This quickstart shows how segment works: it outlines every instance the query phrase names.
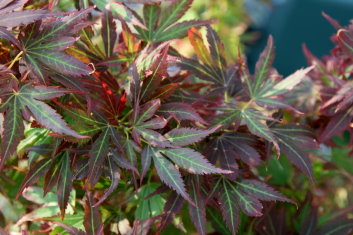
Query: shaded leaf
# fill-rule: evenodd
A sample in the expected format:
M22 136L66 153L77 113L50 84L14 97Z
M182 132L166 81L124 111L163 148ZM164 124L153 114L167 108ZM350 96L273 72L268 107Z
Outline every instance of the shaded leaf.
M94 205L94 207L96 207L102 203L108 196L112 194L112 193L118 186L120 178L120 175L117 167L114 162L111 155L106 158L107 166L107 175L110 179L111 180L111 184L110 186L104 193L99 200Z
M70 166L70 159L69 154L68 152L64 152L63 156L63 159L61 163L60 176L58 180L57 190L58 202L61 213L61 218L63 219L65 215L65 210L67 206L69 198L70 193L72 189L72 174Z
M16 201L21 194L26 187L30 186L38 181L40 177L44 175L50 167L52 162L51 158L46 158L41 160L32 166L24 179L16 196Z
M86 202L84 208L85 215L84 216L84 221L83 223L87 234L96 235L102 234L103 224L102 225L101 215L97 207L94 207L95 202L91 192L87 192L86 195Z

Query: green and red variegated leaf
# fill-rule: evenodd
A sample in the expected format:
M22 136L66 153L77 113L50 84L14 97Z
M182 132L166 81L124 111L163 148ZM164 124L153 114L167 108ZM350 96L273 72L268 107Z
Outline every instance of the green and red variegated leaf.
M162 218L161 225L160 225L156 234L160 234L172 221L176 214L177 215L183 207L185 199L179 194L177 194L174 190L169 196L165 204L164 209L164 213L166 215Z
M194 51L199 59L205 64L207 65L211 65L212 61L211 62L211 57L210 53L207 48L203 41L202 34L194 27L193 27L189 30L188 31L188 36L189 40L193 47Z
M153 117L153 116L160 107L161 103L159 99L155 99L145 104L141 109L139 115L135 114L133 115L134 119L134 124L138 125L149 119Z
M232 173L232 171L226 170L221 169L217 168L210 163L208 161L203 155L189 148L178 148L174 149L164 149L160 151L167 156L180 167L186 170L191 173L198 174L213 174L211 173L227 174Z
M36 50L32 50L27 52L27 56L30 55L36 60L42 63L49 68L55 71L64 75L73 76L79 76L88 75L92 73L92 69L87 65L74 57L58 51Z
M102 222L101 214L99 211L98 207L94 207L95 201L91 192L86 192L86 202L84 208L84 219L83 224L85 228L86 232L86 234L95 235L99 235L103 234L103 230L104 226Z
M110 11L105 10L102 19L102 27L101 31L102 35L106 57L110 57L113 53L114 46L117 38L116 27L116 25L112 15L112 12Z
M145 41L152 41L152 39L154 31L157 27L158 21L161 11L161 9L160 4L146 4L145 6L144 4L143 11L144 25L146 26L147 30L141 29L138 30Z
M155 167L160 178L165 184L174 190L179 194L186 200L194 204L190 198L186 191L184 182L180 173L171 162L161 155L161 154L157 149L153 148L152 149L152 155L155 166Z
M140 180L140 184L142 184L143 179L147 173L150 168L151 164L151 161L153 153L153 149L148 144L143 150L141 154L141 169Z
M72 189L72 185L73 181L71 169L70 164L70 157L68 152L67 151L62 155L63 160L61 162L60 176L58 180L57 189L58 203L61 213L61 218L63 219L65 215L65 210L67 206L69 198L70 193Z
M235 194L227 184L226 180L222 180L222 185L221 183L220 191L218 197L217 197L220 203L220 208L224 219L228 228L231 232L234 235L238 234L237 233L240 222L240 209L238 204L235 198L236 198Z
M293 203L293 201L282 195L267 185L259 181L255 180L249 180L245 179L243 180L235 181L235 184L237 184L240 191L246 194L251 195L255 197L260 200L267 201L280 201Z
M246 194L240 191L235 184L236 183L226 180L225 179L226 185L226 187L228 187L240 208L244 213L250 216L261 216L263 207L261 203L254 195L250 194Z
M148 4L152 4L164 2L173 2L178 0L120 0L120 2L125 3L133 3Z
M280 149L277 141L274 135L265 123L264 123L257 119L262 117L265 119L267 118L264 116L259 116L259 114L247 109L248 110L244 110L241 112L241 116L245 122L251 133L255 135L263 138L269 141L274 145L276 149L278 154L280 153Z
M353 107L352 107L347 110L340 111L338 112L332 117L331 118L329 122L326 126L324 130L321 134L319 138L320 142L324 142L330 139L334 136L340 133L344 130L348 128L349 125L353 118Z
M163 104L157 112L159 114L167 118L171 116L177 119L178 120L186 120L199 122L203 124L207 124L207 123L197 112L191 105L184 103L166 103L168 104Z
M223 113L216 116L212 122L213 126L216 126L221 125L225 128L229 127L230 126L239 126L241 122L241 110L236 107L226 107L224 108L219 108L220 111L223 111Z
M261 165L261 159L260 155L257 151L253 146L256 145L256 140L250 136L245 134L238 133L236 134L226 134L216 139L217 147L221 153L221 155L228 154L222 157L229 159L234 156L241 159L245 163L250 166L255 167Z
M199 234L204 235L206 234L206 211L205 196L201 191L201 187L200 180L198 176L194 176L196 177L192 177L189 181L190 189L190 195L191 199L195 202L196 206L188 204L188 209L191 220L196 228Z
M73 226L68 225L57 221L53 221L53 222L61 227L62 227L71 235L86 235L86 233L84 231Z
M24 179L16 196L16 200L17 200L24 190L26 188L37 182L41 176L45 175L46 173L49 169L52 163L52 159L50 158L46 158L39 161L32 166L31 166L29 171Z
M50 130L54 131L55 133L68 135L77 138L86 138L86 137L78 134L74 131L68 127L68 126L59 114L52 108L48 105L40 101L35 100L25 96L22 96L21 94L20 98L22 103L26 105L33 115L36 120L37 121L42 125Z
M120 178L120 174L118 168L115 163L113 159L112 160L113 156L108 156L106 159L106 164L107 168L106 170L106 174L110 179L111 183L109 188L108 189L104 191L104 193L100 198L94 205L94 207L96 207L106 200L108 196L112 194L112 193L118 186Z
M6 39L7 40L11 42L21 50L23 49L21 44L18 39L14 37L14 35L9 31L5 29L7 28L1 27L0 28L0 38Z
M271 86L270 90L266 92L262 93L262 91L260 91L260 95L256 96L267 97L282 95L290 91L301 82L314 67L315 66L310 66L310 67L303 69L298 70L294 73L282 80L273 86Z
M45 10L33 10L19 11L4 13L3 15L2 11L4 10L0 10L0 27L15 27L23 25L28 24L46 17L50 16L50 12L49 12Z
M27 86L20 90L21 94L27 97L38 100L47 100L55 98L60 97L66 94L70 94L74 93L73 91L57 87L49 86Z
M129 8L125 5L117 1L112 1L114 2L109 3L108 8L110 8L111 11L114 18L121 19L125 22L141 28L145 30L147 29L143 23L142 24L142 19L139 18L141 17L137 17L137 15L133 10Z
M253 85L251 89L253 94L256 94L262 83L268 79L271 73L272 66L274 59L274 50L273 39L271 35L268 40L267 45L263 52L261 54L257 63L256 62L255 75L255 80Z
M160 23L154 34L154 38L158 38L163 31L176 22L182 17L191 6L193 0L177 0L179 1L175 1L166 8L166 9L162 14L160 19Z
M339 29L337 33L337 37L338 43L344 52L348 55L352 57L353 57L353 36L352 32L345 29Z
M271 129L275 135L280 147L282 153L284 153L294 165L298 167L303 173L307 175L313 184L313 172L310 160L308 154L307 150L312 149L319 148L310 130L308 130L300 126L292 125L286 125L284 126L276 126Z
M139 127L136 127L135 130L146 140L153 146L158 147L164 148L166 147L170 147L171 145L167 139L164 136L157 132L153 130L143 128Z
M290 105L286 103L283 101L277 99L263 98L256 98L256 103L260 106L262 107L266 107L274 109L281 109L279 108L290 110L300 114L302 114L301 112L294 108Z
M208 130L203 130L191 128L176 128L165 134L165 136L173 145L180 146L184 146L196 143L200 141L217 130L221 126L217 126L213 128Z
M341 234L348 234L352 233L353 229L353 219L341 219L339 220L333 221L321 227L316 233L316 234L321 235Z
M73 34L80 29L79 27L75 29L78 23L88 15L94 8L90 7L85 9L72 13L68 16L64 17L59 20L49 22L42 30L38 32L38 28L33 27L33 31L29 32L29 34L27 38L27 42L24 47L28 50L41 44L44 42L47 42L54 39L54 40L65 35L65 33L69 34Z
M167 124L168 122L165 118L157 116L156 117L145 122L144 122L137 127L141 128L145 128L154 130L156 129L160 129L164 128Z
M183 38L187 36L187 32L191 27L195 27L198 28L202 26L209 25L213 23L213 21L201 20L191 20L189 21L184 21L180 23L178 23L170 27L164 31L158 34L154 35L153 43L154 42L155 43L172 40L173 39L178 39Z
M120 167L124 169L130 170L134 172L138 175L139 175L139 172L135 166L127 159L120 153L119 152L112 149L111 148L111 152L113 155L112 160Z
M26 3L26 1L22 0L23 1L13 0L1 0L0 3L0 14L8 12L10 12L19 8L23 7Z
M54 39L49 42L38 45L31 48L31 50L40 51L46 50L53 51L60 51L64 50L72 45L79 39L71 36L64 36L56 39Z
M177 63L177 64L181 69L192 72L194 74L199 78L203 80L211 82L218 86L223 87L227 84L225 75L223 71L219 68L217 67L213 67L210 65L204 64L200 64L199 62L192 59L182 58Z
M22 115L20 109L20 102L19 98L15 96L15 97L11 98L11 102L5 113L4 118L4 129L3 136L1 144L0 165L0 171L8 158L13 155L16 151L17 146L20 142L24 135L24 127Z
M133 140L129 139L127 140L126 140L123 147L124 149L124 153L130 163L131 164L136 167L137 165L136 151L137 152L141 152L142 150Z
M50 168L47 172L45 176L44 183L43 192L44 190L43 196L47 195L47 193L49 193L58 182L59 178L61 175L61 169L63 157L61 158L55 158Z
M90 158L89 159L89 174L87 179L87 183L92 187L97 183L101 175L102 171L102 166L108 154L109 150L110 135L110 131L109 128L105 128L99 136L95 141L92 146L92 148L89 153Z
M156 90L156 91L151 97L151 99L167 99L173 94L174 94L177 89L181 85L178 83L173 83L162 86Z
M167 71L169 63L168 62L168 56L169 44L167 44L162 48L160 48L160 52L152 59L152 61L151 65L147 69L153 73L143 80L141 99L147 100L152 99L151 96L156 93L156 91L159 87L162 81L164 76L167 76Z
M213 67L218 67L221 71L225 71L227 65L225 55L225 50L223 44L218 35L209 25L207 28L207 40L209 44L209 48L211 56L211 58L213 62Z

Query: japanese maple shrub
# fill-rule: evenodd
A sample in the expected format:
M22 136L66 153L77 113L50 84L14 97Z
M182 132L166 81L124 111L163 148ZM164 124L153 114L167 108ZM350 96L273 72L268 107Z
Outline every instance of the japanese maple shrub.
M131 232L135 234L160 233L172 222L182 230L182 222L176 221L177 215L187 208L191 221L199 234L205 234L209 231L236 234L243 217L260 217L263 213L263 202L278 201L295 204L291 194L283 195L264 182L256 170L272 155L285 157L314 184L313 170L306 150L318 148L314 133L307 127L298 124L303 113L295 107L296 101L286 102L285 98L313 70L313 66L298 71L284 79L271 67L275 56L272 36L257 62L254 74L250 73L242 56L235 62L226 61L224 46L208 21L197 20L181 21L182 17L192 4L192 0L126 0L115 2L99 0L75 2L78 10L58 12L64 6L56 5L58 1L44 1L0 0L0 34L1 40L0 77L0 111L2 115L0 168L2 176L7 177L19 169L26 172L15 199L30 200L28 193L36 185L41 187L43 194L56 193L61 218L57 218L57 213L38 220L49 232L59 225L72 234L109 234L114 225L126 217L132 224ZM352 113L351 102L346 103L338 90L338 95L326 103L322 109L337 105L335 118L347 124L352 118L343 113ZM197 57L186 58L179 54L175 41L187 36ZM83 226L70 224L65 218L79 214L83 206L84 210ZM345 128L330 129L331 121L321 137L323 141ZM129 3L141 8L141 14L135 12ZM198 28L206 28L206 38L204 39ZM345 82L338 83L346 93ZM351 48L346 48L347 54L352 53ZM346 36L342 30L339 36ZM212 228L205 225L212 222Z

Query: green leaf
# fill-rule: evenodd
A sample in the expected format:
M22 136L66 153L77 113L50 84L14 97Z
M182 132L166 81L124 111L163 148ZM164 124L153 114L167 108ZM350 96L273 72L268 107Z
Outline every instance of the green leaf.
M190 148L179 148L175 149L165 149L161 150L161 152L171 159L174 162L179 166L183 168L191 173L198 174L212 174L210 173L228 174L232 171L224 170L217 168L208 162L208 161L204 156Z
M70 159L69 154L66 150L63 155L63 159L61 163L60 176L58 181L57 190L58 202L61 213L61 218L63 219L65 215L65 210L67 206L69 200L69 196L72 189L72 183L73 179L72 178L72 174L70 164Z
M162 214L163 212L163 208L165 203L165 199L160 195L158 194L153 196L146 199L146 197L156 191L159 185L155 183L150 183L140 188L137 197L138 195L139 202L136 209L135 214L135 218L141 220L145 220Z
M161 33L157 36L155 36L153 42L155 43L172 40L173 39L178 39L183 38L187 36L187 32L191 27L195 27L198 28L202 26L208 25L212 23L212 21L200 20L191 20L189 21L184 21L180 23L178 23L170 27L166 30ZM157 30L158 32L158 27Z
M171 25L178 21L185 13L190 7L193 1L194 0L178 0L169 5L162 15L160 21L161 22L154 34L154 38L158 38L163 31Z
M145 38L147 39L145 40L152 41L152 39L153 33L157 26L159 17L161 12L161 9L160 4L145 4L143 8L144 23L148 30L149 31L144 33L149 35Z

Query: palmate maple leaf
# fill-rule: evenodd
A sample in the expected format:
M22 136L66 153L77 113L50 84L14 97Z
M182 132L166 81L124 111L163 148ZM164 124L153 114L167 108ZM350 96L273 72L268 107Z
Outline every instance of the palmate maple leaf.
M16 148L23 136L24 127L23 120L28 120L30 116L33 116L36 121L48 129L58 134L68 135L77 138L85 138L86 136L80 135L68 127L68 126L59 114L49 105L43 102L45 100L56 98L72 92L72 91L56 87L34 86L30 83L25 84L18 88L16 83L14 83L12 89L4 89L1 95L3 102L0 107L0 112L4 113L5 118L2 145L2 150L0 166L2 167L8 157L14 154Z

